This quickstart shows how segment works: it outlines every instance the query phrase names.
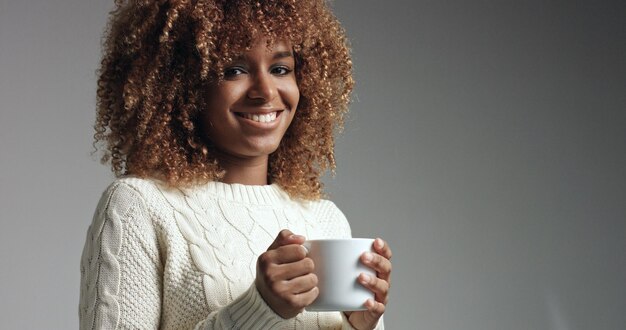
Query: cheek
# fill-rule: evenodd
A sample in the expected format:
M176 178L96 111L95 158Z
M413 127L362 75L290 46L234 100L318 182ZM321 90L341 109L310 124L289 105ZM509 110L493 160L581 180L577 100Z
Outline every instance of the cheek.
M243 96L245 95L245 87L243 84L236 82L224 81L218 86L214 86L207 91L206 95L208 108L215 109L220 109L229 108L235 103Z
M221 89L216 88L208 93L206 101L205 108L201 110L202 112L202 117L203 121L207 124L211 121L222 121L218 119L224 117L225 113L227 113L229 108L231 104L228 93Z
M295 82L294 82L285 86L284 91L284 98L288 101L291 108L295 110L297 108L300 96L299 88Z
M297 106L299 102L300 95L299 90L296 85L296 87L294 93L294 108L297 108Z
M208 101L205 106L200 113L200 117L203 135L208 136L215 128L213 123L218 123L223 121L220 117L221 110L219 107L219 103L217 99L213 99Z

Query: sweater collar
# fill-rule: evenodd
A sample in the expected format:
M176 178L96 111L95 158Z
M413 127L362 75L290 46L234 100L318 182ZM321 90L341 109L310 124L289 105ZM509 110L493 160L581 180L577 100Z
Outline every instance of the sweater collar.
M248 204L269 205L284 203L284 201L289 199L289 197L285 191L277 184L263 185L248 185L233 183L234 184L212 181L202 186L203 187L202 191L216 196L221 199Z

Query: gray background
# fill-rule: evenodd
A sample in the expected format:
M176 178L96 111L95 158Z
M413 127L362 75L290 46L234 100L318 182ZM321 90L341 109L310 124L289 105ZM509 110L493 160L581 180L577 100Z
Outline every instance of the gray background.
M386 317L388 329L626 329L626 1L408 1L336 1L335 10L351 36L357 82L351 116L343 136L338 141L338 173L327 185L331 196L351 221L354 235L386 237L394 249L393 292ZM90 155L100 37L112 1L78 0L0 1L0 13L0 329L69 329L77 327L79 260L87 228L99 196L113 177Z

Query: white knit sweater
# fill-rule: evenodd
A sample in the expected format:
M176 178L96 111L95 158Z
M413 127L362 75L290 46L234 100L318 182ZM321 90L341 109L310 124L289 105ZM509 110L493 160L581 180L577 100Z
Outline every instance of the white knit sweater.
M291 319L283 319L266 304L254 286L257 257L266 250L281 229L285 228L310 239L351 237L349 225L341 211L330 201L298 202L293 200L277 185L251 186L213 182L190 189L169 189L156 181L127 177L115 181L104 193L98 205L88 233L81 261L81 283L79 312L81 329L352 329L342 313L336 312L317 313L304 312ZM384 329L382 319L377 329Z

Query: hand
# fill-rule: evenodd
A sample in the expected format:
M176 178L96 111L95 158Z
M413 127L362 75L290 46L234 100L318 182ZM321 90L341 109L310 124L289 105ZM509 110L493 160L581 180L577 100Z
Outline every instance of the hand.
M362 273L358 278L359 282L367 288L374 292L375 296L375 300L369 299L365 302L366 311L350 312L345 312L351 325L356 329L361 330L372 329L376 326L378 321L385 311L386 305L388 302L388 294L390 286L390 279L392 266L390 260L392 256L392 252L388 245L382 239L377 238L374 243L374 253L366 252L361 257L361 261L367 266L375 270L377 275L376 278Z
M257 289L265 301L277 314L286 319L294 317L301 312L316 299L319 293L317 286L318 280L316 275L312 273L314 266L313 261L307 257L307 250L301 245L305 240L304 236L296 235L287 229L281 231L266 252L260 255L257 261L257 271L255 283Z

